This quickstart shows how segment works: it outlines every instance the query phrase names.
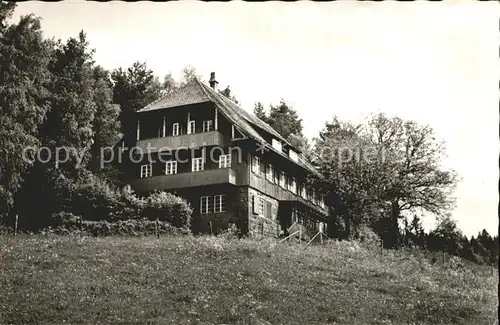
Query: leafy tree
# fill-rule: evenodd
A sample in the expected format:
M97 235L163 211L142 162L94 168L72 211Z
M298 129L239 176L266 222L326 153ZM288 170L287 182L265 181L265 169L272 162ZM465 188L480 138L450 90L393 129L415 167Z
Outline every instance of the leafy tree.
M397 117L389 118L383 114L377 114L369 120L366 131L370 138L372 145L378 148L378 154L384 157L377 166L383 186L382 197L383 201L390 204L391 226L392 238L394 238L394 246L398 246L399 230L398 223L402 216L402 211L419 209L428 211L438 216L442 216L453 208L455 200L452 193L457 181L456 173L452 170L444 170L439 166L444 152L444 144L436 140L432 128L428 126L422 126L413 121L404 121Z
M0 32L2 32L7 26L6 20L7 20L12 17L12 15L16 6L16 3L11 1L10 2L4 1L0 1Z
M267 123L272 127L281 135L287 140L291 135L302 136L302 119L299 118L297 112L288 104L282 99L278 105L271 105Z
M42 140L44 144L51 148L55 158L56 149L65 147L70 149L60 152L59 159L68 161L59 166L68 176L74 177L87 166L90 159L90 150L93 140L93 123L97 108L94 96L93 59L94 50L89 49L89 44L83 31L81 31L77 38L71 38L65 43L58 41L55 46L55 50L50 67L53 77L51 85L50 110L42 127Z
M162 86L162 96L166 95L170 93L179 87L179 84L175 80L172 75L171 72L164 77L164 80Z
M337 192L346 208L346 227L349 232L351 223L356 229L361 223L368 223L375 228L387 247L396 247L400 245L401 234L399 228L399 223L403 216L402 212L406 210L410 211L425 210L438 215L442 215L451 209L454 201L451 192L456 182L456 174L452 171L442 170L439 165L444 148L434 137L432 129L427 126L421 126L412 121L404 121L398 118L389 118L382 114L375 115L365 124L359 126L340 121L336 118L325 126L315 144L316 163L326 177L322 185L327 189Z
M22 17L18 24L6 25L4 20L11 15L14 5L10 3L0 2L0 58L0 200L3 206L12 206L15 192L21 187L24 172L32 165L33 155L28 155L27 160L23 158L24 149L32 147L36 150L40 144L38 137L39 127L44 120L49 107L47 86L50 81L50 73L48 69L51 52L51 44L43 38L39 19L31 15Z
M132 66L125 70L121 68L114 70L111 75L114 84L113 91L113 103L120 105L121 109L119 119L121 126L121 132L127 136L134 133L129 130L135 130L135 119L134 115L137 110L142 108L161 97L162 93L162 85L159 80L154 74L152 70L148 69L145 63L135 62Z
M254 115L258 118L267 123L268 122L266 112L261 102L257 102L254 106Z
M96 110L93 122L93 143L91 148L92 160L90 167L91 171L95 174L102 174L101 161L103 157L101 157L101 148L110 147L114 145L118 141L120 136L119 132L120 126L119 119L120 109L119 105L112 103L113 91L113 86L110 79L110 73L99 66L93 69L93 75L94 83L93 87L94 101L96 105Z
M455 220L451 219L448 215L440 218L437 227L429 233L430 238L429 245L431 250L444 251L454 255L459 255L459 252L463 249L461 244L463 235L458 228Z
M200 76L196 69L193 66L189 65L190 66L186 66L182 71L182 80L181 78L180 86L182 86L194 79L196 78L200 79Z

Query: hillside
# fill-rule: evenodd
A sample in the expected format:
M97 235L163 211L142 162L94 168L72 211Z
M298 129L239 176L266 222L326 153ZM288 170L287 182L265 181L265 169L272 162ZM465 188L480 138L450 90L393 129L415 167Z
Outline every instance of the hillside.
M332 242L321 246L310 246L306 250L293 243L276 244L270 241L230 240L206 237L196 238L169 236L161 238L98 238L19 236L2 236L0 242L0 324L357 324L494 324L496 311L498 276L493 276L490 268L452 262L431 264L428 260L399 251L368 250L355 243Z

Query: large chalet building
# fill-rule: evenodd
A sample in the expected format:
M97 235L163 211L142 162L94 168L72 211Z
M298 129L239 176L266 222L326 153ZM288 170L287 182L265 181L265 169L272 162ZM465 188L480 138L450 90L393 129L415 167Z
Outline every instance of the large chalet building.
M130 162L126 179L134 191L141 195L157 190L164 190L185 198L193 207L192 230L196 233L216 233L233 223L242 232L254 237L275 236L285 233L296 222L313 234L326 226L328 211L321 195L305 182L311 175L320 176L318 172L303 156L300 151L264 122L241 108L235 103L218 92L214 72L208 85L195 79L136 112L137 127L126 136L129 140L126 145L144 153L141 159Z

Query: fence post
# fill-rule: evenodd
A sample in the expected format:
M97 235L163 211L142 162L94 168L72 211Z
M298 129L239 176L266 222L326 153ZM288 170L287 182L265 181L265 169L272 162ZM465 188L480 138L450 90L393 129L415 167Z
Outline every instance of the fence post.
M210 233L211 237L213 235L212 228L212 223L213 222L209 221Z
M17 235L18 223L18 214L16 214L15 219L14 235L16 236Z
M158 240L160 236L159 229L159 220L157 217L156 222L156 236Z

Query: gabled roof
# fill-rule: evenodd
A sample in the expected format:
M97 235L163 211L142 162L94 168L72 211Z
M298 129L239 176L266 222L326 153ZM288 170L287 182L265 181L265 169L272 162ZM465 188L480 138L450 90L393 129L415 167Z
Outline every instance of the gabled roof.
M143 108L138 110L138 112L143 112L156 110L199 103L208 102L210 100L202 89L197 82L191 81L181 87L174 90L170 93L149 104Z
M271 146L267 142L259 133L256 128L261 129L270 134L277 139L293 148L293 146L269 125L240 107L235 103L206 84L195 78L185 85L157 100L137 111L139 113L168 108L199 103L208 102L214 103L223 115L233 124L239 128L247 136L263 144L267 144L266 147L275 152L292 161L289 156ZM308 162L303 155L299 154L298 162L293 161L312 173L319 176L320 174L313 165Z

